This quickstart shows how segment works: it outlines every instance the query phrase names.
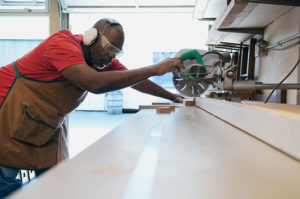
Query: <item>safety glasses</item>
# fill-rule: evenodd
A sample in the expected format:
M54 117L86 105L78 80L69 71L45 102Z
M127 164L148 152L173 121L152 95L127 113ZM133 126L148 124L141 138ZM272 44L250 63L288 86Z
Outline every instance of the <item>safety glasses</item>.
M123 50L120 49L114 45L110 43L108 39L104 36L104 34L100 32L101 35L103 48L109 53L113 53L117 58L123 55Z

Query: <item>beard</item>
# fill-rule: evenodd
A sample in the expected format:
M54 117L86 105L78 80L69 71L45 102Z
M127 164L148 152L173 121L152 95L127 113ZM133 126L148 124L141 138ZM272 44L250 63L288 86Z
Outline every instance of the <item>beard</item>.
M100 65L102 66L95 65L96 69L101 70L99 69L103 69L108 65Z
M111 63L112 59L111 58L107 60L105 59L93 59L92 62L98 69L102 69Z

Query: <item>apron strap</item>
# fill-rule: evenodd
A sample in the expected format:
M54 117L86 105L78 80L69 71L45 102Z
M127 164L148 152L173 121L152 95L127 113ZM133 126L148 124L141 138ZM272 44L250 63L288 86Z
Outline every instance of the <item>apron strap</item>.
M22 76L19 72L17 68L16 61L13 63L13 66L15 73L17 77L17 78L21 78Z

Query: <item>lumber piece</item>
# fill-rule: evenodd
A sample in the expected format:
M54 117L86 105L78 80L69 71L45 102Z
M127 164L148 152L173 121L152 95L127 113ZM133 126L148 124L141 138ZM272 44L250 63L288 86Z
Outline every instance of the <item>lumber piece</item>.
M169 107L157 107L156 109L156 113L159 114L167 114L171 113L171 108Z
M152 105L170 105L170 103L164 102L152 102Z

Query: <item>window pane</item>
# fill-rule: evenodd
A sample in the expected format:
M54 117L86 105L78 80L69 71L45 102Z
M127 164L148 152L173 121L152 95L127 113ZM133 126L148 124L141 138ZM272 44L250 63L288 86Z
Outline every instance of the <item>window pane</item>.
M22 56L30 51L43 41L41 40L11 40L13 39L4 40L0 39L0 67L3 66L4 66L14 61L15 61Z
M152 81L164 88L168 89L169 88L174 88L174 87L172 79L172 73L167 73L167 74L160 76L154 76L152 79ZM172 57L177 53L175 52L153 52L153 63L157 63L167 58Z

